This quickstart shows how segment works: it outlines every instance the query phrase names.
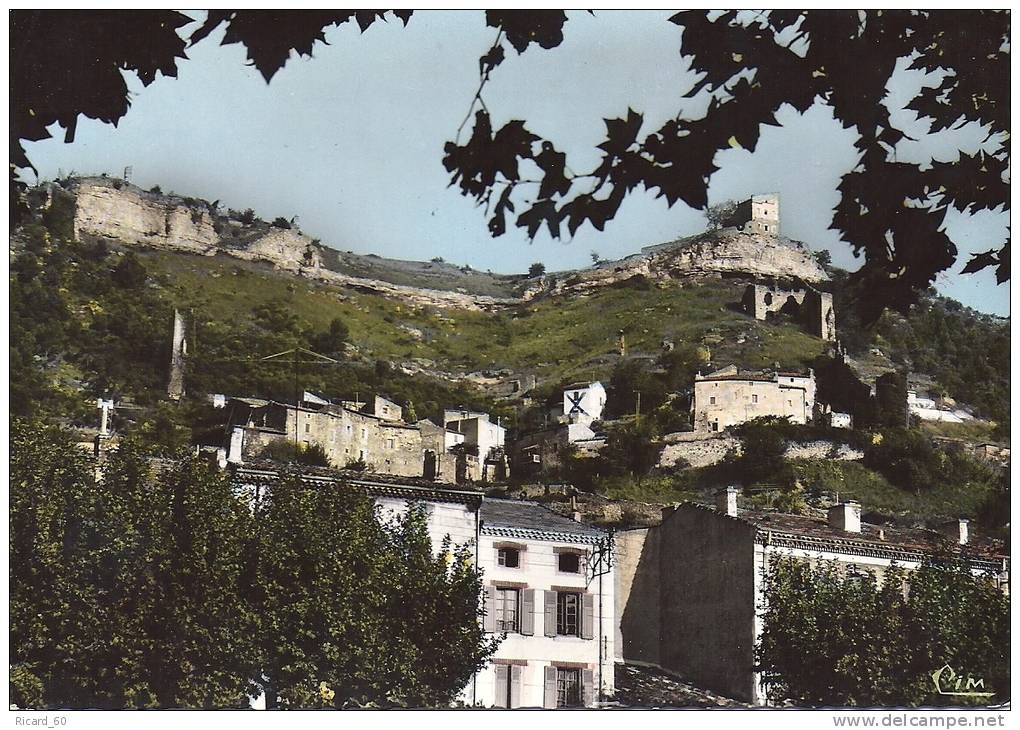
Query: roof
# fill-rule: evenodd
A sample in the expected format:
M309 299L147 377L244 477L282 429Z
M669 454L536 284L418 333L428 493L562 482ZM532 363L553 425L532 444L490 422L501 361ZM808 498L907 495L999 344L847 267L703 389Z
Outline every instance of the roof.
M588 388L594 385L601 385L600 381L583 381L581 382L572 383L564 387L564 390L583 389Z
M484 492L453 485L438 483L422 478L406 477L384 474L376 474L347 470L302 466L297 474L303 483L327 487L341 485L353 485L363 488L372 496L386 496L425 501L476 504L481 502ZM246 484L275 482L287 475L295 474L294 470L282 468L277 464L265 463L241 466L234 468L231 478L236 483Z
M921 561L947 542L946 536L931 529L892 526L884 526L861 523L862 533L849 533L829 525L827 519L808 515L797 515L772 511L739 510L736 519L754 526L759 531L756 539L759 543L777 546L901 560ZM996 563L998 567L1006 556L1003 545L998 541L972 534L967 546L960 546L965 557L980 563ZM693 507L719 515L715 509L688 503Z
M482 523L482 533L490 535L517 538L589 543L606 536L605 531L564 517L536 502L530 501L487 498L482 501L480 512Z

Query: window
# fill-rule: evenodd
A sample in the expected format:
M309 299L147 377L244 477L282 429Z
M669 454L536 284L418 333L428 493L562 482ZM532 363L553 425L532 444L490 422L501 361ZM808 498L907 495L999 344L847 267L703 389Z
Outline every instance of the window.
M345 427L346 433L349 438L352 434L352 425L348 423Z
M503 567L514 568L520 567L520 556L518 548L498 548L498 564Z
M711 429L714 433L715 432L719 431L719 426L718 422L712 422L711 425Z
M520 591L515 588L497 588L495 592L495 612L496 630L500 632L515 633L520 631L520 616L519 605Z
M716 403L716 398L715 396L711 396L710 399L710 403L711 405L715 405Z
M395 440L393 439L387 439L387 448L392 450L395 446Z
M580 557L577 553L567 552L562 552L558 554L558 568L559 572L576 573L580 572Z
M304 425L304 431L306 434L310 432L310 424L306 422Z
M576 668L557 668L556 673L556 703L557 707L575 707L582 705L581 696L581 683L580 670Z
M557 597L557 635L579 636L579 623L581 603L581 596L577 593L558 592Z
M758 395L756 394L752 394L752 403L758 403Z

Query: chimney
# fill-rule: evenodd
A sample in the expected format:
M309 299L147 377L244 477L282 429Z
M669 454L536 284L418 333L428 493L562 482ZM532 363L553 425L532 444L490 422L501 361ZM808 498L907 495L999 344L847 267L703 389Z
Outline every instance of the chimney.
M966 545L969 541L969 521L966 519L959 519L950 521L939 526L939 531L945 535L953 542L960 545Z
M828 513L828 522L831 527L845 532L854 533L861 533L861 507L859 503L851 501L836 504L829 508Z
M730 486L720 490L716 494L716 507L717 511L732 517L737 517L737 496L739 492L738 487Z

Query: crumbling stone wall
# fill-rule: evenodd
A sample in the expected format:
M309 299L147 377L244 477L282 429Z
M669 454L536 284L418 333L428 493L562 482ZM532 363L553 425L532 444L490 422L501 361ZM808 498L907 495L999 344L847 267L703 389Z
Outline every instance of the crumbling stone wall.
M747 313L759 320L766 320L769 314L781 312L790 315L802 323L808 332L827 341L836 341L835 311L832 293L810 290L805 288L785 289L760 283L747 285L742 301L742 306Z

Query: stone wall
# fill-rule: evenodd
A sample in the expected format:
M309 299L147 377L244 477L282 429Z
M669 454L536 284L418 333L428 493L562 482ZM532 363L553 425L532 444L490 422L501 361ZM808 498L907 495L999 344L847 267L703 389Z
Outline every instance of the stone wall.
M690 438L665 444L659 458L658 467L667 468L685 463L689 466L695 468L707 467L721 462L732 449L738 456L742 451L742 443L738 438L724 434L697 434L695 438Z
M660 627L659 623L660 605L660 575L659 534L657 528L644 528L618 531L615 536L614 552L616 626L616 660L637 661L659 664Z
M684 433L667 435L664 439L665 444L660 454L658 464L659 468L671 468L685 463L692 468L699 468L713 465L722 461L731 450L738 456L742 453L742 444L739 438L723 433ZM786 459L823 459L845 461L858 461L864 458L863 451L845 444L821 440L802 443L790 443L785 454Z
M794 289L784 289L763 284L750 284L746 289L742 301L742 306L747 313L759 320L766 320L769 314L781 312L788 314L800 321L808 332L826 341L835 341L837 337L833 297L831 293L800 288Z

